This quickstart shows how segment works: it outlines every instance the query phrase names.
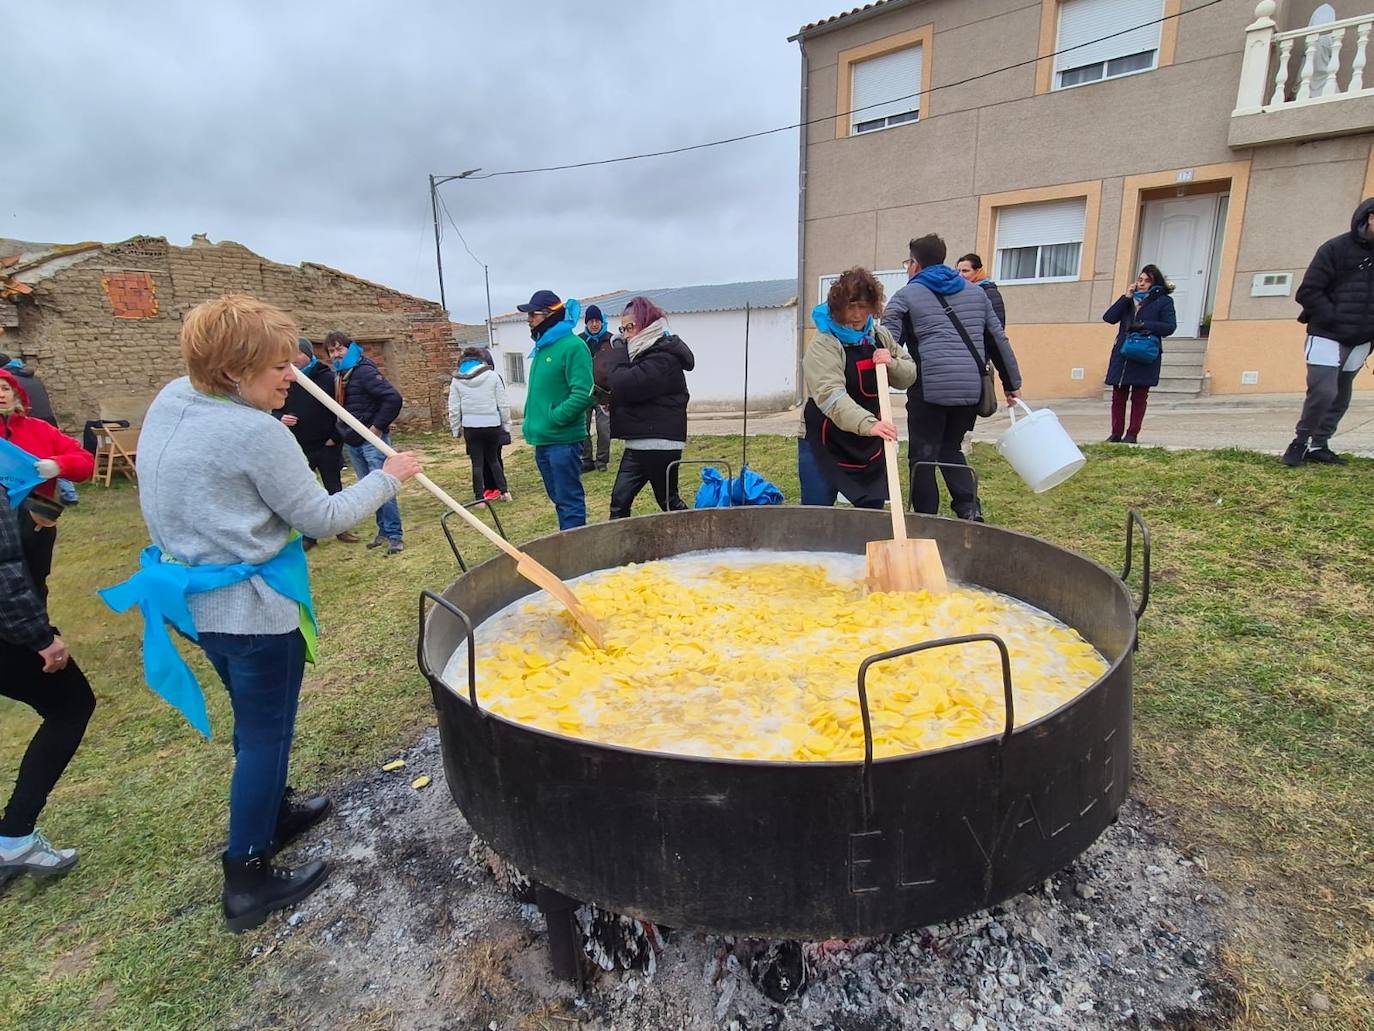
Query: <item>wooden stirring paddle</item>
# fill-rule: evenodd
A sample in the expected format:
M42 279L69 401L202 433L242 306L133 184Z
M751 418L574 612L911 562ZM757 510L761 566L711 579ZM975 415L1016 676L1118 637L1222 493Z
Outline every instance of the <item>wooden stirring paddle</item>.
M936 593L947 592L948 585L936 541L932 539L908 539L906 530L904 505L898 469L897 442L884 439L884 457L888 479L889 505L893 530L893 540L872 541L867 544L867 586L870 592L927 590ZM881 420L892 422L890 393L886 366L878 363L875 367Z
M599 648L605 649L604 633L601 626L585 605L557 575L497 534L422 473L414 479L441 502L454 511L495 545L516 561L518 573L551 595L567 608L588 638ZM306 376L297 374L295 381L368 442L388 456L396 454L395 450L348 412L332 397Z

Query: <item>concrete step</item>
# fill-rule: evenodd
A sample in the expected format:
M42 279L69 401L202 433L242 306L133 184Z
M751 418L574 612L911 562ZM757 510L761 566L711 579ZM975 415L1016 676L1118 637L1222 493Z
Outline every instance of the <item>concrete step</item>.
M1200 371L1205 367L1205 354L1180 354L1169 351L1165 351L1162 356L1162 367L1187 368L1195 368Z
M1161 375L1159 384L1151 389L1152 394L1169 395L1175 397L1197 397L1202 395L1203 377L1200 371L1194 375L1168 375L1166 369L1165 374ZM1103 400L1111 400L1113 390L1109 387L1104 389L1102 396Z
M1204 354L1207 349L1207 340L1194 338L1179 338L1169 337L1162 342L1166 354L1171 352L1182 353L1195 353Z

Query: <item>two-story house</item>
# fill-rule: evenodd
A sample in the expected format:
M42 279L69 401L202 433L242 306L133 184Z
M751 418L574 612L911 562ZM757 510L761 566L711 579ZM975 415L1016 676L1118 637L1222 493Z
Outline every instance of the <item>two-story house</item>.
M890 291L905 282L900 263L910 237L936 231L949 243L951 265L963 252L977 252L1005 297L1009 326L1030 397L1092 396L1100 391L1114 331L1099 318L1145 262L1158 264L1173 283L1180 328L1167 346L1161 390L1186 394L1302 391L1302 334L1293 293L1318 244L1346 229L1361 198L1374 195L1374 67L1367 72L1372 0L1284 0L1006 0L884 0L805 27L794 37L802 51L799 247L800 311L808 314L835 274L857 263L880 272Z

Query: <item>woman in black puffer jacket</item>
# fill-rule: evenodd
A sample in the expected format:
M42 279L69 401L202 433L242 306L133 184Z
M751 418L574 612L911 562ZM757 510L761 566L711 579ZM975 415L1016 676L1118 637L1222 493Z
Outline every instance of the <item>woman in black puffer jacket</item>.
M1146 410L1149 389L1159 383L1163 355L1162 339L1175 332L1177 325L1175 307L1170 294L1172 290L1158 266L1150 264L1142 268L1131 290L1121 296L1103 315L1103 321L1119 326L1104 382L1113 388L1109 442L1136 443ZM1150 335L1160 338L1161 344L1153 362L1132 361L1121 353L1123 342L1133 333ZM1130 422L1126 425L1126 411L1128 396L1130 401Z
M626 306L619 323L621 340L599 351L594 372L597 384L609 392L611 438L626 441L612 493L610 519L629 517L633 502L646 483L651 486L661 511L687 509L678 492L677 467L669 475L669 466L681 458L686 439L689 394L684 374L694 368L695 358L685 343L668 329L665 312L645 297L634 297Z

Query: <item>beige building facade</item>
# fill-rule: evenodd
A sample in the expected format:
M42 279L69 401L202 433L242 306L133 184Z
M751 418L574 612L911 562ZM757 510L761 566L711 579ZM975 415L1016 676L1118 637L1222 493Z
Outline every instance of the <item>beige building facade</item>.
M1293 294L1317 246L1348 227L1360 199L1374 195L1374 87L1374 67L1366 73L1374 0L1288 0L1076 0L887 0L808 26L795 37L803 52L801 191L798 219L802 312L810 312L830 277L856 264L880 271L890 286L904 282L900 264L910 238L933 231L946 239L950 265L964 252L977 252L1001 289L1029 397L1093 396L1100 393L1115 330L1100 319L1145 263L1159 264L1174 286L1180 329L1167 346L1160 390L1184 395L1288 392L1304 389L1303 335Z

